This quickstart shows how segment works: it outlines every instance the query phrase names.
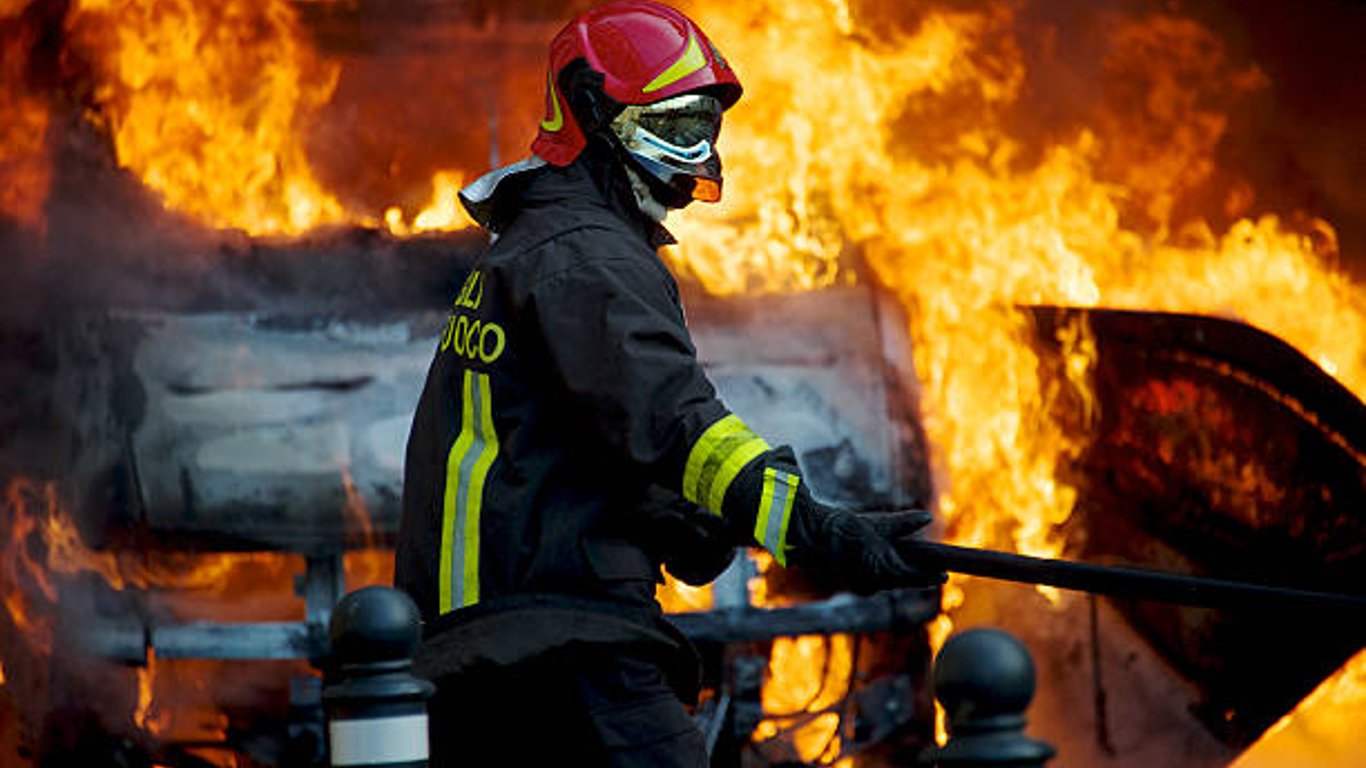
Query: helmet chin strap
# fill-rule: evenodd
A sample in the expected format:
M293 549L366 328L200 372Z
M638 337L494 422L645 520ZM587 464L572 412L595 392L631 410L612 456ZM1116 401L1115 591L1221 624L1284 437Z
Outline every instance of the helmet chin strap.
M625 170L638 205L643 214L658 223L663 223L668 213L669 209L653 197L650 186L628 162L625 166Z

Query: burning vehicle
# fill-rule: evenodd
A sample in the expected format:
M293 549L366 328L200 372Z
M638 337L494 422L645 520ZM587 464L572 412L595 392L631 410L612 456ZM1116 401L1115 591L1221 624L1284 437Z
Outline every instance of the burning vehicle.
M722 136L731 194L718 210L681 212L668 222L682 244L663 255L680 279L701 358L728 404L763 432L793 445L814 488L828 500L868 510L926 506L937 513L936 538L963 545L1351 593L1366 583L1366 305L1354 280L1366 230L1361 104L1335 40L1366 19L1361 5L1323 0L1313 12L1278 4L1253 21L1228 2L873 2L687 3L746 78L747 94ZM14 0L0 5L0 240L10 257L3 307L5 466L0 764L309 765L324 760L320 700L329 610L346 590L389 581L406 425L447 306L482 245L454 198L461 183L523 152L541 108L544 44L580 4L349 0ZM719 764L906 764L937 736L928 660L953 629L994 622L1018 631L1040 659L1040 698L1030 721L1070 765L1295 765L1293 734L1305 722L1350 765L1366 751L1353 727L1313 712L1364 712L1363 617L1177 607L953 578L941 598L894 592L863 600L821 592L746 554L711 590L665 582L659 599L705 652L710 689L699 710Z

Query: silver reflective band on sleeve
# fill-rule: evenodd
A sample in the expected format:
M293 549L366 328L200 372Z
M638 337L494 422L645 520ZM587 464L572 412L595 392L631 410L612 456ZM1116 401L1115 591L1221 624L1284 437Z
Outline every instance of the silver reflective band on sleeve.
M371 719L333 720L328 724L332 766L376 766L423 761L429 759L428 716L424 713L409 715Z
M770 467L765 469L761 498L754 531L755 541L769 551L780 565L786 566L786 538L794 501L796 497L800 478L796 475Z

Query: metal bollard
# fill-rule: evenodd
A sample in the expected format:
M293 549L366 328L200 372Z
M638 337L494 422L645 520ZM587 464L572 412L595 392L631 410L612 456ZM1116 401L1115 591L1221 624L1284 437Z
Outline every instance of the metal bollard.
M331 766L364 766L392 768L426 768L429 756L428 725L426 702L436 689L432 683L411 675L411 659L420 639L420 621L417 607L405 593L385 587L367 587L346 595L335 607L329 625L334 679L321 692L328 719L328 738Z
M995 766L1014 766L1020 768L1041 768L1056 752L1049 744L1029 738L1022 733L1026 722L1025 712L1035 693L1035 671L1033 662L1025 646L1008 633L994 629L980 628L962 632L947 641L935 660L933 675L935 694L948 716L949 741L941 748L930 748L921 758L922 764L947 768L985 768Z

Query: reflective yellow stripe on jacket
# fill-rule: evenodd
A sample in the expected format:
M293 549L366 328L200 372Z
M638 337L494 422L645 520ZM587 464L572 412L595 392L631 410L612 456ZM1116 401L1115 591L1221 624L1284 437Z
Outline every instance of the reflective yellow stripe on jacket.
M466 370L464 376L461 428L448 456L443 510L439 584L439 608L442 613L476 603L479 599L479 564L480 518L485 480L500 448L492 419L491 390L488 375Z
M682 487L684 498L718 515L722 515L722 505L726 492L734 478L747 463L769 449L768 444L747 426L736 415L730 414L709 426L692 446L686 463Z

